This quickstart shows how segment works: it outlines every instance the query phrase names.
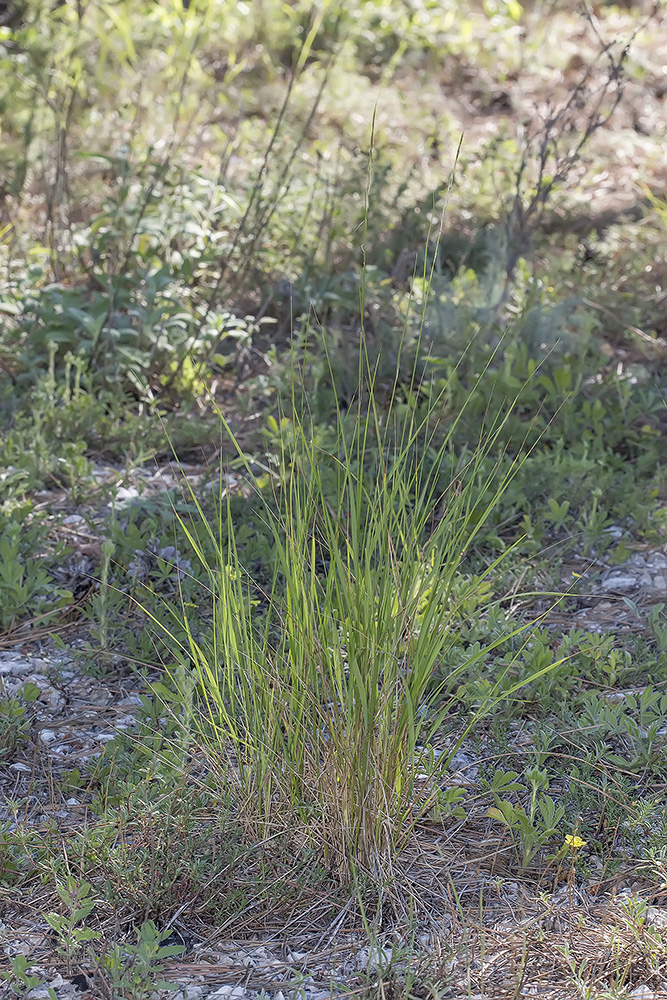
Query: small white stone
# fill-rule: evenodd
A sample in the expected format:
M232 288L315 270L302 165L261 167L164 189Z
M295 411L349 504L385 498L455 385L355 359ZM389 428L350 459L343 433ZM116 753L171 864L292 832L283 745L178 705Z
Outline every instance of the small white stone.
M32 665L27 661L14 658L1 661L0 664L0 674L13 675L21 675L26 673L30 670Z
M667 907L648 906L646 913L646 921L649 926L653 926L662 931L667 930Z
M658 996L648 985L640 984L632 990L632 992L628 995L632 998L636 1000L657 1000Z
M432 952L433 948L433 944L431 934L427 932L423 932L418 935L417 940L422 950L428 953Z
M607 590L622 591L634 589L637 585L637 577L633 575L619 573L608 577L602 582L602 586Z
M204 995L204 991L203 987L196 985L189 985L180 990L173 996L173 1000L201 1000Z
M118 487L116 490L115 505L118 509L122 509L129 505L134 499L138 498L139 493L136 487Z
M615 540L619 540L623 537L624 531L622 527L616 525L612 525L603 529L603 533L607 534Z
M141 705L141 696L137 693L131 693L117 703L119 707L132 706L136 706Z
M41 731L39 737L40 741L46 744L53 742L56 738L56 734L53 730L45 729Z
M379 968L386 969L391 962L393 954L391 946L383 948L375 945L374 946L362 948L358 954L357 959L357 967L362 970L374 971Z
M45 672L51 668L53 664L50 660L42 658L37 658L32 661L32 666L34 670L38 671L39 675Z
M27 765L21 762L16 762L9 765L10 768L23 773L31 773L31 768Z

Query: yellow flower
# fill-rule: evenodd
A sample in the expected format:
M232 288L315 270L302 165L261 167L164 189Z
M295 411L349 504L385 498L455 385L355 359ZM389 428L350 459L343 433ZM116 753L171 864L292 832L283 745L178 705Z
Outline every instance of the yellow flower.
M577 850L585 846L587 842L575 835L566 835L563 847L568 847L574 850Z

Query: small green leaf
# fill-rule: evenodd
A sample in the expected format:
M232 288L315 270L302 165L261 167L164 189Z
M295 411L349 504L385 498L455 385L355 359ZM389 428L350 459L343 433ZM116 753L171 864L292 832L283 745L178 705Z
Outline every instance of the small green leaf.
M32 682L28 682L21 690L21 696L25 701L30 702L37 700L41 694L41 688Z

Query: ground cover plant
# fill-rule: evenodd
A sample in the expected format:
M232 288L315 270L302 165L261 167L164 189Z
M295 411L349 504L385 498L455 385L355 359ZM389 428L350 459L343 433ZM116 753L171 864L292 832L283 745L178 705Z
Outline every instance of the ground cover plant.
M0 947L1 997L296 996L456 996L650 997L665 991L667 644L664 106L664 13L657 7L432 3L230 4L220 0L94 0L70 5L28 0L0 5L0 414Z

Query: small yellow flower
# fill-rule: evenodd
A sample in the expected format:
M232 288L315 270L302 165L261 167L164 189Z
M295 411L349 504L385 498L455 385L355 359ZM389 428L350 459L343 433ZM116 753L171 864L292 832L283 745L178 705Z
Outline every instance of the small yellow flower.
M570 848L573 850L577 850L585 846L587 842L575 835L567 835L566 834L563 847Z

